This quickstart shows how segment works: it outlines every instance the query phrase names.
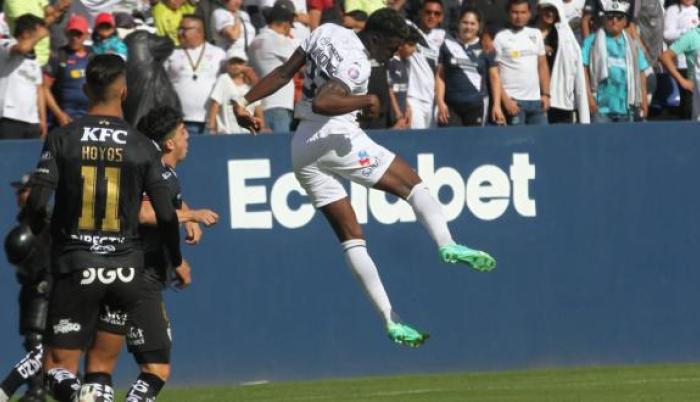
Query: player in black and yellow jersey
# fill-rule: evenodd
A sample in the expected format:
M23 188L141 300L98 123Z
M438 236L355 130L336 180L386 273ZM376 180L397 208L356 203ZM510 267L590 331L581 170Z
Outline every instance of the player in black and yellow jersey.
M170 199L157 145L123 121L121 103L126 97L125 63L120 57L113 55L98 55L89 63L86 72L86 90L89 100L88 115L49 133L32 180L32 192L23 215L33 232L38 233L44 223L43 212L50 197L55 192L55 208L51 219L53 292L51 296L45 341L44 369L47 373L50 391L58 402L69 401L80 386L76 376L82 351L88 346L94 334L100 306L107 303L128 313L131 327L142 329L147 328L141 320L147 319L140 310L144 292L143 253L138 229L139 213L143 192L149 196L156 214L159 228L171 262L176 267L182 264L179 242L178 220ZM158 385L158 373L150 373L142 365L142 372L135 386L145 383ZM142 337L147 340L150 336L142 330Z

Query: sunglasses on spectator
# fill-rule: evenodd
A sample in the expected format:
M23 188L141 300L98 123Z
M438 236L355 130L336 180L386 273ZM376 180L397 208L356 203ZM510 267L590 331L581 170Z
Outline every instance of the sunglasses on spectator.
M625 13L617 12L608 12L610 13L605 13L605 15L606 19L611 20L623 20L626 18L626 14Z
M438 17L442 15L442 12L440 11L425 10L423 11L426 15L431 16L436 16Z

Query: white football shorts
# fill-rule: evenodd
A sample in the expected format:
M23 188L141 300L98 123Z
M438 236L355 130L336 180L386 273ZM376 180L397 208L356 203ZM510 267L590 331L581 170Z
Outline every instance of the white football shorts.
M395 158L395 154L375 142L361 129L355 125L333 121L322 122L302 121L291 139L291 158L296 177L311 199L314 207L319 208L346 197L347 193L341 182L341 177L367 187L372 187L379 181Z

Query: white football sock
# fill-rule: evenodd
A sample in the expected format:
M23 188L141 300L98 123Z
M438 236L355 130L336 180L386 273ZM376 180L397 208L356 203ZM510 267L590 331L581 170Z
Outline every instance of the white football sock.
M392 307L381 280L377 269L367 250L365 241L361 239L353 239L342 243L345 253L346 261L352 271L361 283L369 297L386 322L391 321Z
M411 205L419 222L424 226L437 245L439 247L455 243L453 240L440 204L433 198L427 185L422 182L414 186L406 200Z
M0 390L0 402L9 402L10 399L9 398L1 388Z

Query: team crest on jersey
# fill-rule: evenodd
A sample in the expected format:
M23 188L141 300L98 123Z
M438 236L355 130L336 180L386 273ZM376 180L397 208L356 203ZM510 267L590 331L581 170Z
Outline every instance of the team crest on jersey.
M358 79L360 75L359 66L356 62L354 64L350 66L347 73L350 78L354 80Z
M364 150L363 150L358 153L359 162L360 166L361 166L365 167L369 165L371 161L370 162L369 154Z

